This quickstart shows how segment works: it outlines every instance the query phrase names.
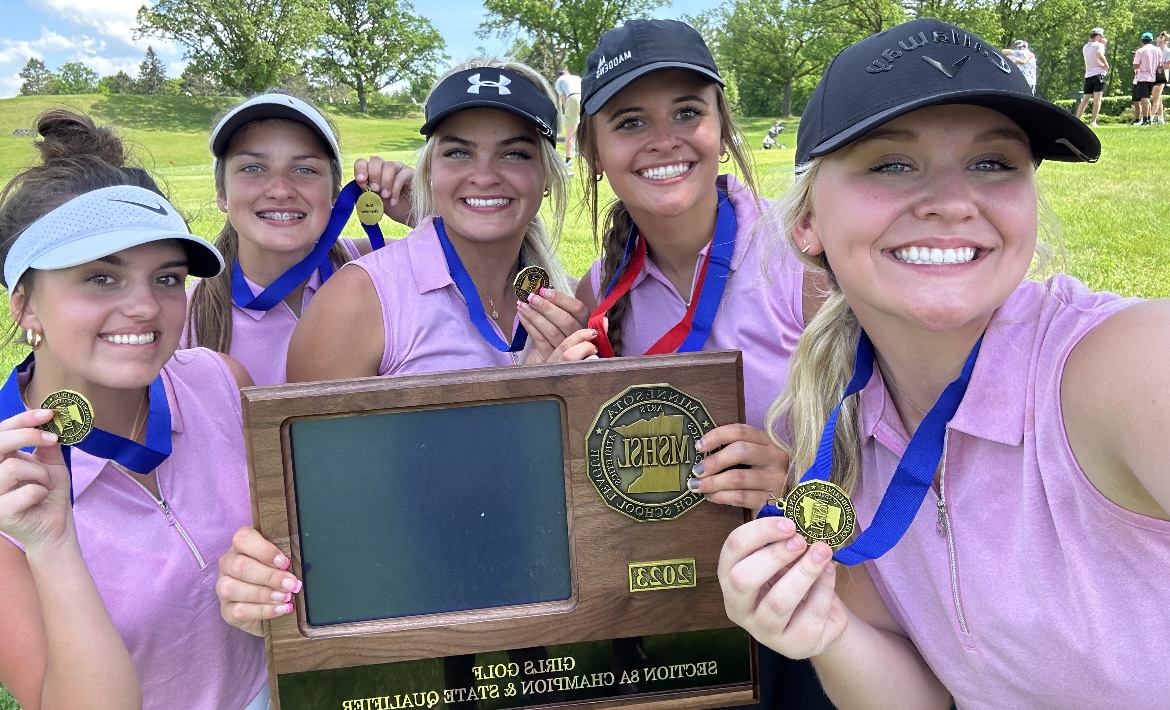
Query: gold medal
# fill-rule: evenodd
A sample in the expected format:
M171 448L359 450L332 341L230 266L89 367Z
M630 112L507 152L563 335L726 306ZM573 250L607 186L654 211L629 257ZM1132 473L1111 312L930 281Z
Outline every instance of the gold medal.
M83 440L93 429L94 416L91 404L82 394L71 390L61 390L49 394L41 404L41 409L50 409L54 411L53 419L37 428L59 435L59 444L72 446Z
M793 521L798 531L810 545L818 540L826 542L834 549L841 547L851 538L855 528L856 514L848 494L836 484L822 480L810 480L798 484L786 497L783 504L785 516Z
M549 276L545 270L538 266L532 265L520 269L514 280L514 287L517 298L522 302L527 302L530 294L537 293L542 289L550 286Z
M378 224L384 214L383 202L379 195L367 189L359 197L356 201L356 211L359 219L363 224L372 226Z

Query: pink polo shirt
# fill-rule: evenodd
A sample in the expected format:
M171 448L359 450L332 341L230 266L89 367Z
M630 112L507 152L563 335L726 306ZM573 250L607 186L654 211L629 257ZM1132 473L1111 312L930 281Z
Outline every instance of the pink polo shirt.
M755 198L740 182L729 176L729 197L737 219L737 233L728 282L704 350L740 349L743 353L746 423L763 429L767 411L786 384L790 360L804 327L802 304L803 265L792 253L785 240L771 240L779 230L779 225L757 225L761 210L769 203ZM684 317L690 293L681 295L648 256L630 291L631 305L624 318L622 332L623 352L627 355L642 354ZM586 276L597 299L603 287L600 283L602 264L600 259L591 266ZM699 265L710 246L710 241L695 258Z
M1136 82L1155 82L1156 71L1162 62L1162 50L1152 43L1143 45L1135 52L1134 61Z
M470 319L464 297L452 279L432 220L427 218L407 236L344 266L364 269L372 280L381 307L385 335L383 355L379 368L379 375L444 371L511 365L522 360L522 353L512 354L498 351L483 338ZM489 318L492 328L503 341L511 342L511 333L506 338L496 323Z
M250 374L255 384L259 386L285 383L288 345L298 318L285 302L281 302L268 311L246 309L232 304L232 341L229 354L243 364ZM319 272L315 270L305 285L302 297L302 313L322 284ZM358 259L359 253L356 245L351 239L343 238L338 241L343 245L351 259ZM260 294L264 288L244 277L254 295ZM186 328L180 344L182 348L193 347L198 343L186 343ZM189 299L197 280L188 287L187 292Z
M179 350L161 371L171 413L172 454L157 468L158 488L166 509L141 484L109 462L72 448L71 465L76 530L83 556L112 621L129 652L142 688L144 710L198 709L239 710L258 694L267 681L263 640L234 628L222 620L215 589L218 559L230 546L234 532L252 521L239 389L221 357L207 349Z
M938 491L930 491L905 537L886 555L866 565L888 607L962 710L1102 708L1165 708L1170 700L1170 619L1167 584L1170 567L1170 522L1134 514L1105 499L1089 482L1073 456L1063 424L1060 397L1061 375L1071 349L1096 325L1137 300L1091 291L1071 277L1058 276L1043 284L1025 282L996 313L987 330L968 391L948 429L942 476L949 528L941 523ZM874 376L861 393L862 477L854 498L860 522L869 522L909 440L880 376Z

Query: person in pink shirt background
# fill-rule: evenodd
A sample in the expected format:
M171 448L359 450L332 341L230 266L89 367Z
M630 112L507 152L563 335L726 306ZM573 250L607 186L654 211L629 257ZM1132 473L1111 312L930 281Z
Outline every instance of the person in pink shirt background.
M217 122L211 134L210 148L213 155L217 205L226 215L224 227L214 241L230 266L215 279L196 281L189 290L189 314L183 346L201 345L233 355L246 366L258 386L284 383L288 342L300 316L332 270L372 250L368 239L338 239L329 253L330 271L315 270L269 308L253 307L232 292L236 267L245 284L245 298L254 298L310 253L324 233L343 183L339 142L332 124L312 104L285 93L270 92L250 98L229 110ZM408 185L414 171L398 162L385 165L381 184L374 184L386 201L386 214L402 224L410 220Z
M24 708L213 708L263 710L269 706L263 643L222 622L217 610L212 565L250 514L239 388L252 382L239 362L204 349L177 351L186 308L185 281L188 274L209 279L223 268L222 258L208 243L190 234L184 221L143 168L128 164L121 139L84 116L57 108L36 121L42 163L20 172L6 188L0 211L0 245L11 314L33 354L10 374L0 393L0 624L0 679ZM25 407L65 388L83 394L90 404L94 430L64 451L56 434L40 430L55 412Z
M1142 46L1135 52L1133 66L1135 73L1134 86L1132 96L1134 104L1135 120L1133 125L1151 125L1153 121L1153 111L1151 101L1156 74L1162 62L1162 52L1153 42L1154 38L1152 33L1146 32L1141 35Z
M793 658L810 658L839 710L866 708L989 708L1160 707L1170 697L1164 583L1170 560L1170 362L1170 304L1094 293L1066 275L1041 283L1022 280L1033 267L1041 218L1034 170L1042 160L1093 161L1101 146L1089 128L1065 111L1033 96L1023 77L993 54L981 56L979 38L942 21L922 18L858 42L838 55L812 95L798 139L796 183L779 203L789 241L813 264L832 271L834 291L802 336L785 394L769 416L790 438L793 477L826 466L832 480L854 495L861 533L835 555L853 566L837 566L826 542L808 543L788 517L764 517L738 528L724 544L718 571L728 615L763 643ZM874 56L921 32L929 41L879 75L864 72ZM887 492L914 496L896 519L876 517ZM886 534L885 547L863 556L859 542ZM908 449L928 440L934 455L912 462ZM922 58L964 70L950 76ZM841 401L841 420L833 430L829 412ZM834 444L820 454L822 436Z

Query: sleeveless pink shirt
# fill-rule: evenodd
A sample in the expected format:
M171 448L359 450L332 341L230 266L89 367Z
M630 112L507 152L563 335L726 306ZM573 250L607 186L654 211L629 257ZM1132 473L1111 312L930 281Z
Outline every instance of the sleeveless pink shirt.
M791 252L786 240L778 240L773 247L767 243L780 229L779 225L758 224L761 209L769 204L757 199L740 182L729 176L729 195L737 220L736 242L732 257L732 270L704 351L738 349L743 352L746 423L763 429L767 411L786 385L790 359L804 327L802 305L803 265ZM641 355L684 317L690 293L682 296L654 263L652 258L647 258L630 291L631 306L622 322L623 355ZM596 298L600 299L601 259L591 266L586 276ZM709 242L695 258L701 262L710 246Z
M282 302L267 311L246 309L232 304L232 340L229 354L243 364L250 374L255 384L259 386L285 383L288 345L298 319L286 303ZM302 313L322 284L319 272L315 270L305 285L302 298ZM356 244L350 239L343 238L339 240L352 260L358 258L359 254ZM264 288L245 278L254 295L261 293ZM183 348L195 347L199 343L187 343L186 328L180 345ZM188 299L198 281L195 280L187 289Z
M464 297L450 275L441 245L431 219L427 218L406 237L348 264L342 268L360 268L366 271L372 281L379 300L385 332L384 349L378 374L423 373L511 365L522 362L522 353L512 354L498 351L482 337L470 319ZM490 324L501 339L510 343L511 333L506 337L489 317Z
M1025 282L997 312L987 330L968 391L948 429L942 472L942 505L938 491L930 491L905 537L882 558L866 565L889 609L962 710L1170 707L1170 591L1170 522L1137 515L1112 503L1092 487L1073 456L1063 424L1060 399L1061 374L1071 350L1087 332L1114 313L1138 301L1094 292L1068 276L1057 276L1045 284ZM869 522L909 440L880 377L873 377L861 394L862 481L854 498L860 522Z

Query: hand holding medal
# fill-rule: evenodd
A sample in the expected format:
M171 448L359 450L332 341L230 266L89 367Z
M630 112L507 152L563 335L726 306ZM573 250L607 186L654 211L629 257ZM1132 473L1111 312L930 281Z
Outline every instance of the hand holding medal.
M21 543L30 552L35 546L52 544L68 534L70 509L70 476L57 435L50 430L58 416L57 410L41 408L22 412L0 422L0 505L0 530Z

